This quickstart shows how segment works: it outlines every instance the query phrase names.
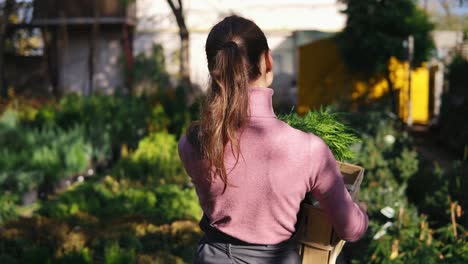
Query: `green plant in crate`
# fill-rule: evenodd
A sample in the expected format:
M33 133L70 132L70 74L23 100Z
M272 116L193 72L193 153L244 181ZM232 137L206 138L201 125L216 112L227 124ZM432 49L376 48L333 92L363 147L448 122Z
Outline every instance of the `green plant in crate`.
M344 124L338 120L338 114L332 112L328 109L321 108L320 110L308 112L302 117L295 113L291 113L286 115L279 115L278 118L295 128L303 131L312 133L321 138L322 138L329 147L337 160L342 161L351 160L354 158L354 154L351 149L352 145L359 141L352 130Z

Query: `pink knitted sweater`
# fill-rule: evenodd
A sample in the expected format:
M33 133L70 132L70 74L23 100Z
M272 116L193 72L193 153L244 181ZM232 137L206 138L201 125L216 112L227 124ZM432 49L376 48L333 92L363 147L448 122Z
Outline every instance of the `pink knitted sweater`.
M315 135L297 130L277 119L272 106L273 89L261 88L249 88L249 104L250 114L245 128L240 138L241 155L238 164L233 168L235 160L228 144L225 153L225 164L227 168L229 185L223 195L223 182L218 178L210 180L206 163L184 135L179 142L179 156L196 189L202 209L208 217L210 224L227 234L244 241L257 244L275 244L289 239L294 231L300 204L307 192L311 192L325 211L342 239L352 241L359 239L366 231L368 224L367 215L354 203L346 190L334 157L325 142Z

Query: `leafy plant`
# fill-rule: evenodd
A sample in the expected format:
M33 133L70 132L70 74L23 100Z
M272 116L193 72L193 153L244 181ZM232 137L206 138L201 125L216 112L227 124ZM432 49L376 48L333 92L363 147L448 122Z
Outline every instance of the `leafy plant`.
M165 68L165 60L163 48L161 45L153 45L151 52L147 54L143 53L137 55L134 59L134 64L131 70L133 74L134 78L134 89L136 94L151 94L157 92L162 89L167 89L169 86L169 75Z
M100 218L105 217L110 218L125 215L143 215L155 220L152 220L159 224L169 223L175 220L184 219L198 219L201 214L196 195L194 189L183 189L176 185L167 184L157 187L143 187L136 185L124 180L118 181L108 175L102 183L86 183L76 187L76 189L67 192L61 195L56 199L45 204L42 207L38 212L39 214L57 219L70 219L81 213L89 214Z
M41 185L47 190L52 188L60 179L71 176L72 174L84 171L89 166L91 159L91 145L85 140L83 128L76 126L66 130L56 128L30 129L24 128L16 119L12 119L13 116L17 118L13 111L6 111L2 117L0 124L0 190L13 192L19 194L26 192Z
M414 47L413 64L419 65L428 59L430 52L434 45L430 34L434 26L425 12L419 9L414 0L394 0L390 1L370 0L341 0L346 3L346 9L342 12L347 15L346 27L337 37L338 48L347 68L351 71L359 74L366 80L372 77L384 77L387 82L393 101L393 111L397 113L396 103L394 97L395 85L390 77L391 73L388 67L388 63L392 57L402 60L407 60L407 47L403 44L411 34L414 38Z
M89 264L93 263L92 261L92 257L89 249L87 248L82 248L82 249L74 251L72 251L57 259L56 263L59 264Z
M111 219L101 218L92 223L60 221L36 215L30 218L23 218L5 225L0 233L0 259L4 264L15 263L133 263L191 263L195 248L194 246L202 234L196 221L177 221L170 224L158 225L153 224L150 218L133 218L126 215Z
M134 262L135 256L135 251L131 249L127 251L119 247L118 243L111 243L105 250L105 263L108 264L123 264L130 263Z
M7 193L2 193L0 196L0 225L8 220L11 220L17 217L16 205L18 198L16 195L14 195Z
M449 89L445 91L442 97L442 102L439 121L440 131L440 142L447 146L458 153L462 157L466 160L468 160L468 124L465 115L468 111L468 89L466 89L466 85L468 82L468 78L466 73L468 70L468 60L463 58L461 54L457 54L448 68L449 72L447 77L449 84Z
M36 128L60 127L62 129L67 130L77 125L84 128L86 139L93 145L93 160L97 163L118 160L120 152L121 146L124 145L132 149L136 148L139 140L150 132L155 132L165 130L169 122L164 109L158 104L154 105L145 97L130 97L118 95L113 96L97 95L85 97L74 94L69 94L61 98L57 104L53 103L45 105L38 109L38 112L33 120L22 120L25 126Z
M357 143L359 141L351 129L339 121L338 120L338 114L333 113L329 110L323 108L317 111L311 111L307 113L302 117L295 113L291 113L286 115L279 115L278 118L295 128L307 132L312 133L321 138L322 138L329 147L336 159L342 161L354 159L354 154L351 148L353 144Z
M431 162L422 160L413 148L412 138L405 132L398 129L398 123L382 113L370 112L366 114L361 113L353 126L361 131L362 143L359 148L356 162L363 165L366 170L365 178L362 184L359 199L367 203L370 222L368 231L364 238L355 243L346 243L344 255L354 263L464 263L467 258L460 253L466 251L466 244L467 234L464 228L466 219L461 210L466 204L460 204L455 201L463 201L466 192L461 191L467 183L462 176L467 167L457 163L450 175L439 169L431 171L433 167Z
M158 132L144 138L139 142L138 147L135 151L122 159L116 167L115 171L119 178L127 178L140 181L145 183L158 184L156 185L174 183L182 185L188 184L189 177L186 175L178 156L177 143L175 136L164 132Z

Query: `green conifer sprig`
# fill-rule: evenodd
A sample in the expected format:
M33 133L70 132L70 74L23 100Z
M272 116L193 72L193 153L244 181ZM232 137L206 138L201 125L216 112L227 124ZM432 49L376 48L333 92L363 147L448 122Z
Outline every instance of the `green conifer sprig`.
M355 153L351 150L351 146L360 140L355 135L353 130L342 123L338 119L337 113L333 113L328 109L320 108L320 110L307 112L303 117L300 116L296 113L292 112L285 115L279 115L278 118L293 127L302 131L315 134L317 136L323 139L326 144L327 144L337 160L342 161L351 160L355 158Z

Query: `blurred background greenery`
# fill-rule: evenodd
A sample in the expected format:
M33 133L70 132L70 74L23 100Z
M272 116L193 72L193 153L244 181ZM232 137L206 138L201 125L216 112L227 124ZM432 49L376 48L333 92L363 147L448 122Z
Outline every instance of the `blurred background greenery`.
M0 114L0 263L190 263L201 232L197 222L202 214L195 191L178 158L177 142L192 120L197 120L199 105L204 93L190 77L184 44L173 56L181 67L170 73L171 61L166 62L168 42L150 43L147 53L136 53L126 41L135 33L131 9L136 1L103 1L102 16L108 8L125 19L116 26L95 18L96 14L86 8L92 1L73 6L70 1L56 2L56 7L65 11L79 10L92 18L88 21L75 20L71 12L69 24L42 25L55 14L44 12L44 1L2 1L0 60L1 83ZM466 42L466 14L440 17L429 12L427 1L348 0L338 2L348 19L342 30L331 36L344 63L337 65L370 86L378 80L388 82L386 91L379 97L340 98L329 102L326 94L318 98L325 107L314 109L308 101L309 111L303 118L300 106L301 97L294 103L278 100L287 96L275 88L275 111L293 126L313 131L325 139L338 159L363 166L366 171L359 198L367 203L370 225L365 237L356 243L347 243L339 259L339 263L468 263L467 225L468 155L468 92ZM116 29L123 49L114 66L122 80L111 92L100 88L98 64L92 55L83 60L90 66L91 84L74 83L79 89L61 89L62 74L71 81L75 71L61 72L66 66L52 63L54 45L64 45L62 37L80 32L81 26L90 33L89 41ZM394 58L411 62L415 68L433 60L443 66L443 91L440 96L440 112L435 121L411 125L399 112L398 83L393 83L389 63ZM50 85L41 90L34 82L11 81L11 69L25 70L19 56L11 64L11 52L33 55L37 48L34 41L36 27L43 29L45 53L49 60L45 78ZM440 28L447 30L456 29L463 34L461 46L455 46L444 56L436 55L432 32ZM333 84L339 93L344 93L347 80L335 83L326 73L315 85L322 87ZM185 8L169 1L158 1L158 7L164 4L176 19ZM176 34L182 44L188 40L187 25L178 21ZM414 61L409 60L404 41L414 35ZM464 10L465 1L439 2L443 7L460 6ZM22 22L31 6L36 8L30 21ZM63 47L72 55L80 53L69 43ZM300 92L313 90L298 83ZM345 149L333 146L334 142L344 142ZM307 68L305 74L316 74L312 68ZM23 28L29 33L17 35ZM100 58L96 50L89 53ZM80 21L87 25L71 25Z

